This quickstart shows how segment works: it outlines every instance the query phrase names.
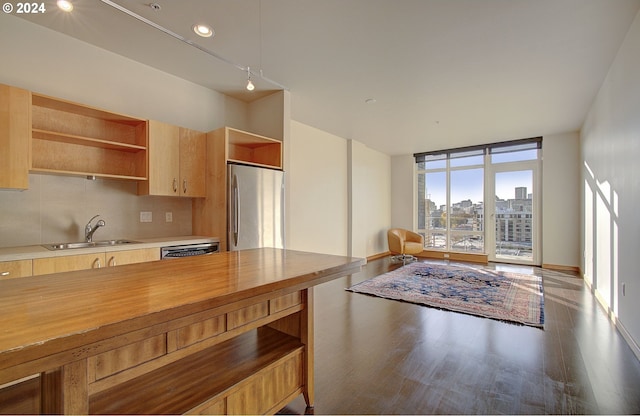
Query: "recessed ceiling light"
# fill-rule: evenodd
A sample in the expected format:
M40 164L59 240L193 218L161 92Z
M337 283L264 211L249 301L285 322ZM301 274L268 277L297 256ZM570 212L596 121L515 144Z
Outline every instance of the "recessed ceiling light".
M215 34L212 28L206 25L202 24L197 24L193 26L193 28L194 32L198 35L202 37L211 37Z
M66 12L69 12L73 10L73 5L70 1L66 0L58 0L57 2L57 6L62 10Z
M365 100L365 103L370 104L374 104L378 101L374 98L369 98Z

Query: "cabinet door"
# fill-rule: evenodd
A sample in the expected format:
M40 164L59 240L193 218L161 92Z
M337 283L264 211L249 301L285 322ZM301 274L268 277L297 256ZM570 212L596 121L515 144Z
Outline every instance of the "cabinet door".
M33 259L33 275L38 275L70 271L83 270L94 268L100 268L105 266L105 252L100 253L76 255L72 255L60 257Z
M23 277L32 276L32 260L18 260L16 261L10 261L0 262L0 280L7 279Z
M206 197L205 178L206 150L206 133L184 128L180 128L180 195L190 197Z
M160 248L149 248L147 249L126 250L124 251L110 252L106 253L107 262L107 266L110 267L128 264L139 263L160 260Z
M0 84L0 188L19 189L28 189L29 153L29 148L31 125L31 95L29 91Z
M139 184L139 194L148 195L179 196L180 187L180 180L179 176L180 164L179 127L161 122L149 120L149 139L148 150L149 176L148 181L144 181Z
M271 366L251 376L241 388L227 396L227 414L273 414L295 397L301 390L303 384L302 379L302 351L298 350Z

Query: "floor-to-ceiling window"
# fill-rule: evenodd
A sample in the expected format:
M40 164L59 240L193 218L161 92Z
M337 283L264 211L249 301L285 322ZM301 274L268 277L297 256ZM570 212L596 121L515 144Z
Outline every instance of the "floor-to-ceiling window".
M524 263L536 263L537 239L538 169L541 138L534 138L492 144L416 154L418 232L424 236L426 249L488 254L491 260Z

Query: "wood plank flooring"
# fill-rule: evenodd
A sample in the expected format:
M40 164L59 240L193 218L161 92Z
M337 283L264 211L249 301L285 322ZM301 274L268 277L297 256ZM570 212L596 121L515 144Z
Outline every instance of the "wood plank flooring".
M354 284L400 266L384 258L367 263L362 272L321 285L315 288L316 322L316 402L313 411L318 414L640 414L640 363L581 280L570 274L529 267L492 264L488 267L542 275L545 299L545 325L544 330L353 293L343 290ZM300 396L280 413L300 414L305 412L305 404Z

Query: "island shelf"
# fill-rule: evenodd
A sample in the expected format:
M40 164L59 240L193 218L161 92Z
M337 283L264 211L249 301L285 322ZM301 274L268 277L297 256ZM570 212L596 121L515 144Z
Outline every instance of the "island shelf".
M362 264L361 259L276 249L256 249L190 258L122 266L118 268L81 271L0 281L0 320L13 336L0 332L0 413L149 414L274 414L301 393L309 406L314 404L313 367L314 357L313 286L358 271Z

